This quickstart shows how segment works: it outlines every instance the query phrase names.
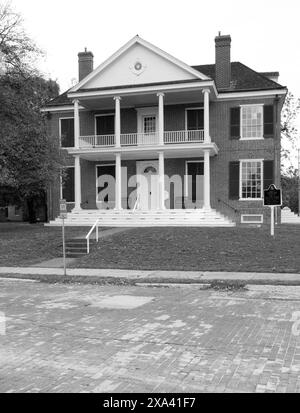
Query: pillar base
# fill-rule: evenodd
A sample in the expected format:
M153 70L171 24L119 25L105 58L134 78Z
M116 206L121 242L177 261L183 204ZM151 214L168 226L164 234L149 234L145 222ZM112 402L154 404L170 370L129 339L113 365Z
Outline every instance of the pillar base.
M82 208L80 206L78 207L75 206L72 210L72 212L78 212L82 211Z

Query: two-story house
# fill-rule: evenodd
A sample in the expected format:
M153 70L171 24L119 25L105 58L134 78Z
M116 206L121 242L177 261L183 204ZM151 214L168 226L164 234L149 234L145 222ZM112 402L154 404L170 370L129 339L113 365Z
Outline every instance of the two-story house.
M268 222L270 211L263 204L263 190L271 184L280 185L280 114L287 90L277 82L278 72L259 73L239 62L230 62L231 37L219 35L215 39L215 64L190 66L137 36L133 38L97 68L93 68L93 54L86 50L78 54L79 82L69 90L48 103L43 111L47 112L50 132L68 154L69 164L65 172L65 179L51 189L47 207L53 220L59 214L59 198L67 199L69 212L66 223L72 225L91 225L99 218L99 225L116 226L166 226L170 225L213 226L232 226L238 224L260 224ZM61 223L57 218L52 224Z

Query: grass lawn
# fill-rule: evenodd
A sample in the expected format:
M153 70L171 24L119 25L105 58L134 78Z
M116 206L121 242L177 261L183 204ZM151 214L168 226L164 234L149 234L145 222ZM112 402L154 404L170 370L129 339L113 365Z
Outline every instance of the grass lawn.
M28 266L36 264L48 259L57 257L61 250L60 246L62 245L62 231L60 227L46 227L42 224L10 223L0 223L0 266ZM68 238L87 233L87 228L75 227L71 228L66 228L66 233Z
M275 229L275 238L270 237L268 228L138 228L116 234L101 240L90 254L77 260L71 266L76 267L159 270L237 271L280 272L300 272L300 226L293 226L283 225Z

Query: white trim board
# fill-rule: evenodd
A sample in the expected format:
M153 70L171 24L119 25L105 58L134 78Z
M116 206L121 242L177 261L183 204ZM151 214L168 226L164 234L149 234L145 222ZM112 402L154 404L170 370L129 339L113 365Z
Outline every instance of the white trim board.
M215 90L214 81L210 80L206 81L199 81L195 80L195 82L186 83L186 82L179 83L173 84L160 84L145 86L136 87L112 88L100 90L93 90L82 92L70 92L68 95L69 98L96 97L103 97L126 96L142 94L154 94L160 91L164 92L168 91L172 92L181 91L189 91L192 89L201 89L211 87Z
M248 213L250 214L242 214L241 217L241 223L254 224L262 224L263 222L263 214L254 214ZM245 220L244 216L245 217L258 217L261 219L254 221L250 220L250 221Z
M228 93L223 93L221 92L217 94L217 98L221 100L232 99L238 98L237 99L245 98L267 97L279 95L284 95L287 93L287 89L274 89L272 90L268 90L248 91L244 91Z
M74 112L74 106L70 105L69 106L65 105L66 106L61 106L45 107L40 109L41 112L55 112L70 111ZM79 106L79 110L88 110L82 106Z

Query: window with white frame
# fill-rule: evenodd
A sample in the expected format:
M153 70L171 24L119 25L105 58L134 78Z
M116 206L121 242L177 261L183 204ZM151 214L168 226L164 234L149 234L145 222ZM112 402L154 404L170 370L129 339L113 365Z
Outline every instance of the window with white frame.
M144 119L144 132L145 134L154 133L156 132L156 116L145 116Z
M263 137L263 105L247 105L241 107L241 135L242 139L257 139Z
M262 199L262 169L263 167L262 160L241 160L240 163L240 199Z

